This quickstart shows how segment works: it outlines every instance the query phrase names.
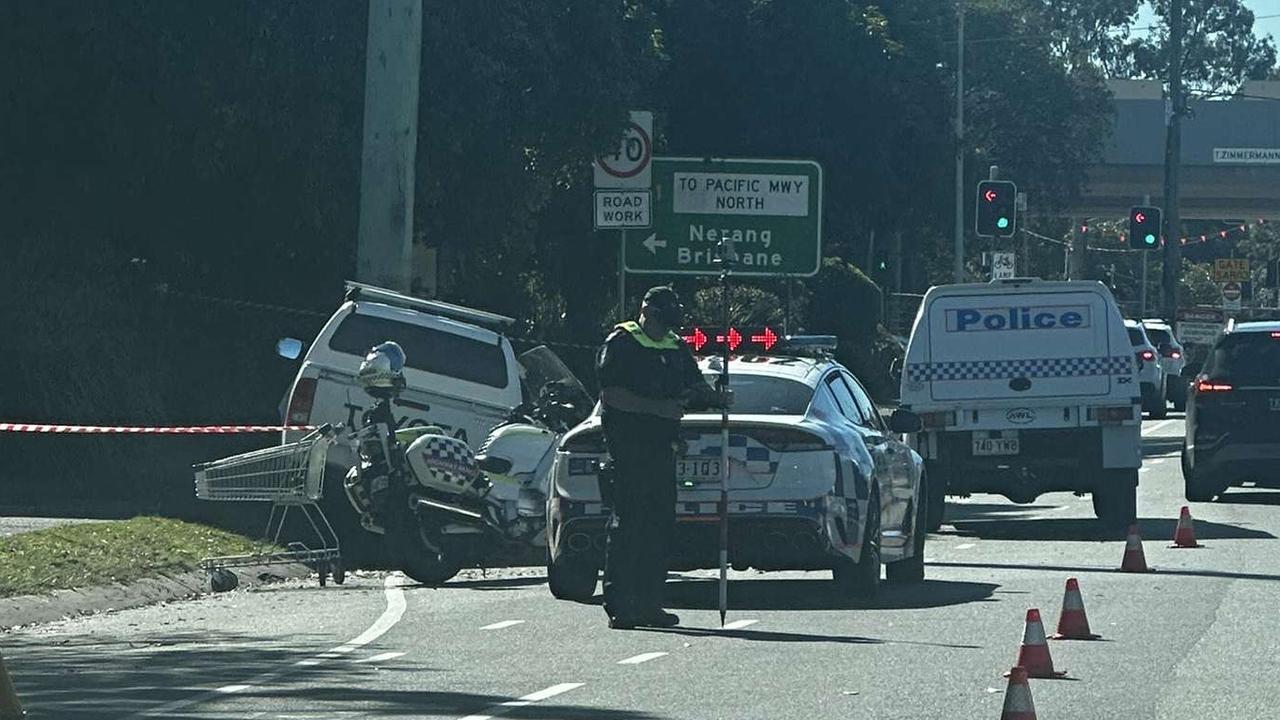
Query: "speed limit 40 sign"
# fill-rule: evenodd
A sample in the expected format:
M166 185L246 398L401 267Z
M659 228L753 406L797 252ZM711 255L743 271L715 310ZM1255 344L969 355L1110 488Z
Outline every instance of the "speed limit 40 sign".
M648 111L631 111L628 124L616 152L599 155L594 160L594 184L597 189L632 188L649 188L651 184L651 164L653 153L652 130L652 113Z

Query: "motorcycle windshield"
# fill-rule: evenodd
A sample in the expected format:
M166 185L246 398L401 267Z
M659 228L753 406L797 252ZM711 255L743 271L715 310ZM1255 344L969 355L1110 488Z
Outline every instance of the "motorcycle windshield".
M545 346L538 346L518 356L518 361L522 369L522 390L526 402L533 402L550 382L559 384L563 397L580 409L583 418L588 414L594 402L581 382L561 359L552 350Z

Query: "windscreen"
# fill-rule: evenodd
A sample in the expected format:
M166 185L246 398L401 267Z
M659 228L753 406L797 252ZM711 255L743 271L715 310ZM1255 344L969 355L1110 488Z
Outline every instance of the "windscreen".
M1134 346L1138 346L1146 344L1147 340L1144 336L1143 332L1141 329L1134 327L1128 327L1127 330L1131 344Z
M1270 332L1229 334L1223 337L1212 352L1204 368L1204 374L1211 380L1227 381L1237 385L1260 385L1273 386L1280 385L1280 337L1274 337Z
M734 395L732 413L759 414L799 415L806 413L813 391L808 385L797 381L777 377L734 374L729 385ZM719 376L715 373L708 373L704 375L709 383L714 384Z
M928 383L932 400L999 399L1096 396L1110 393L1112 375L1131 373L1131 348L1110 348L1111 328L1122 321L1101 293L1071 290L1059 292L993 292L989 294L943 295L930 301L924 311L929 341L926 362L914 358L906 367L904 383L909 389L912 383Z
M406 355L407 368L498 388L507 387L508 377L506 360L500 344L486 342L435 329L382 318L353 313L344 319L329 342L329 347L335 351L363 357L372 346L387 340L394 341L401 345Z
M1147 328L1146 333L1152 343L1159 347L1171 345L1173 341L1170 332L1166 330L1158 328Z

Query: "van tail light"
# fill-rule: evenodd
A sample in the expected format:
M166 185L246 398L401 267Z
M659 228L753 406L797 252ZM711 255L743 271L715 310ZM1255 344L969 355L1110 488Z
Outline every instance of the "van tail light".
M1150 362L1155 360L1155 353L1149 350L1143 350L1143 351L1136 353L1136 358L1141 362Z
M1196 382L1195 389L1197 393L1231 392L1234 388L1231 384L1201 379Z
M295 425L304 425L309 424L317 386L317 378L299 378L290 397L287 413L288 424Z
M1162 351L1162 355L1167 358L1175 359L1179 359L1182 357L1182 353L1175 349L1169 348Z
M956 414L954 411L936 411L919 413L922 423L923 429L934 429L957 425Z
M1094 407L1088 408L1086 417L1101 424L1114 424L1133 419L1133 405L1118 406Z

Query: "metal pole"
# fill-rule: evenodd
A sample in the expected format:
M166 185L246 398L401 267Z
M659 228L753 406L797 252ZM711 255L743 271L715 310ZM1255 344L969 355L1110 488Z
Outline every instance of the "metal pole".
M624 262L626 239L627 233L624 228L620 233L618 260L618 322L623 322L627 320L625 297L625 267Z
M965 276L964 221L963 199L964 193L964 105L963 101L964 85L964 0L958 0L957 6L958 28L956 86L956 104L955 127L956 138L955 177L954 275L954 283L963 283Z
M1147 310L1148 282L1148 278L1149 264L1146 250L1140 251L1141 273L1140 304L1140 310L1139 319L1146 317ZM1144 196L1144 205L1149 206L1151 201L1149 193Z
M422 0L370 0L368 25L356 269L357 280L403 292L410 291L412 279L412 242L414 222L414 193L422 35Z
M1169 319L1176 317L1177 303L1177 293L1181 268L1179 193L1179 177L1181 146L1181 119L1184 112L1182 89L1183 0L1170 0L1170 39L1169 88L1163 209L1165 221L1164 261L1162 271L1162 307L1164 318Z
M728 499L730 474L729 457L729 411L726 404L721 411L721 453L719 515L719 552L718 605L722 629L727 613L728 530ZM736 258L731 241L722 240L720 256L721 261L720 282L722 294L722 309L724 341L722 345L721 367L717 384L722 396L727 395L730 380L729 371L730 286L729 279L731 265Z

